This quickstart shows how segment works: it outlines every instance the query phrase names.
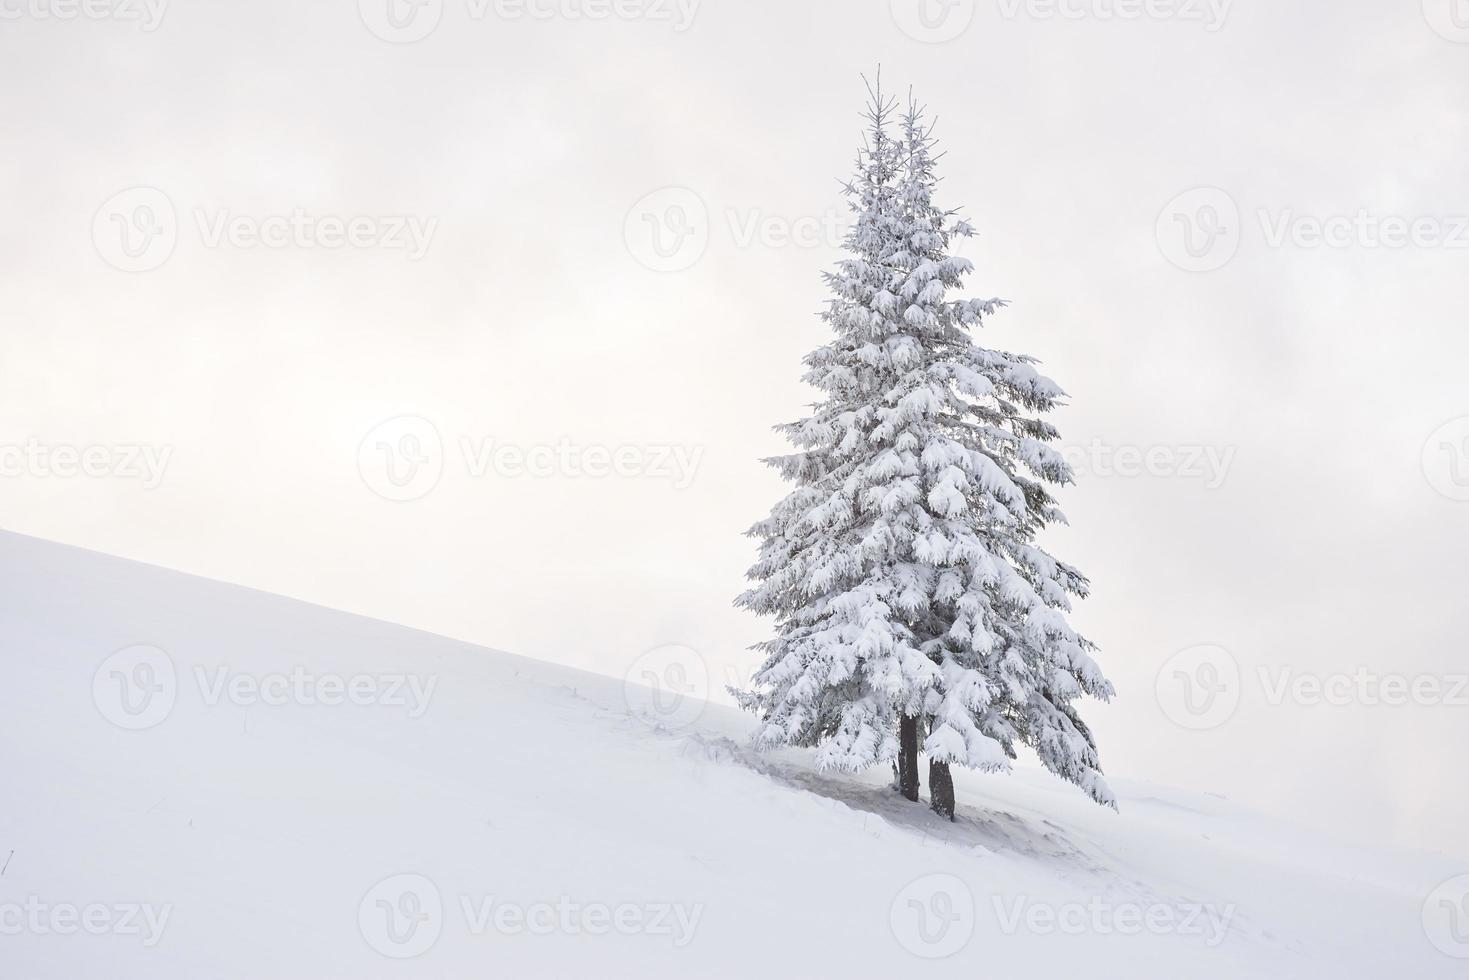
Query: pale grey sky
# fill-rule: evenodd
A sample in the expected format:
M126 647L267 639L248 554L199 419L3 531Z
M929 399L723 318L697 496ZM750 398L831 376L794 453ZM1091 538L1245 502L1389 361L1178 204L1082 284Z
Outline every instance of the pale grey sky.
M1469 89L1469 5L1459 0L1279 4L1270 0L873 0L866 2L343 0L334 3L0 0L0 181L0 525L619 676L646 649L676 642L701 651L714 689L739 678L768 625L730 608L754 551L740 534L782 491L756 459L782 448L768 428L802 411L799 356L822 341L820 271L835 259L842 178L857 146L863 71L917 94L939 117L946 199L976 223L974 293L1011 299L981 341L1034 354L1073 397L1058 421L1083 479L1062 496L1073 525L1046 542L1094 579L1076 621L1096 640L1119 701L1091 709L1108 773L1209 790L1316 825L1458 853L1469 810L1464 561L1469 545L1469 339L1462 326L1469 239L1464 92Z

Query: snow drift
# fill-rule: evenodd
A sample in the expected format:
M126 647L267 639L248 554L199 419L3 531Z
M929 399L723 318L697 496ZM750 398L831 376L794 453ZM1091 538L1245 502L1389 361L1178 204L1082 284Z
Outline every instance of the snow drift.
M0 977L105 978L644 977L982 976L988 978L1461 978L1469 951L1469 917L1456 918L1455 865L1435 856L1351 846L1241 812L1226 801L1114 780L1122 813L1097 808L1073 787L1029 769L1007 777L957 772L960 810L953 825L896 796L879 770L859 779L817 775L804 753L755 756L746 748L752 720L725 707L672 701L611 678L571 670L281 598L18 536L0 534L0 737L5 745L0 839Z

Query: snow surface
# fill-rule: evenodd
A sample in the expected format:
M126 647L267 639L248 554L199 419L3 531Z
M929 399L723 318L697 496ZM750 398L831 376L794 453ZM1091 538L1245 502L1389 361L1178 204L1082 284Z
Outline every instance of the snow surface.
M1437 856L1350 845L1248 814L1225 800L1116 780L1120 815L1036 769L1002 777L956 772L960 819L952 825L893 795L879 770L858 778L817 775L802 752L757 757L746 748L753 720L721 705L659 717L619 679L579 672L269 595L23 537L0 533L0 729L5 761L0 788L0 978L105 978L878 977L933 975L1009 978L1441 978L1469 976L1469 963L1437 949L1423 923L1424 903L1439 884L1466 870ZM291 674L375 679L414 674L421 687L396 691L400 704L247 704L249 693L208 701L220 676ZM166 717L120 716L107 699L117 672L166 687L162 674L136 675L138 644L165 652L177 683Z

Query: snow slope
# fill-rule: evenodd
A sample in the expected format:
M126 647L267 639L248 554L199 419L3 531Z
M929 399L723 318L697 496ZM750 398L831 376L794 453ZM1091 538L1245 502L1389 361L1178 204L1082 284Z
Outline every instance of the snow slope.
M1025 768L1012 777L958 774L960 820L951 825L893 796L879 771L860 778L816 775L799 754L755 758L744 748L751 721L727 708L628 698L622 680L569 670L318 607L6 533L0 536L0 745L0 978L128 978L768 977L964 975L1005 978L1445 978L1469 975L1451 931L1423 911L1436 886L1466 870L1443 858L1344 845L1243 813L1224 800L1115 781L1122 813L1098 809L1073 788ZM304 694L334 700L333 677L364 703L306 703ZM251 693L256 682L283 704L260 703Z

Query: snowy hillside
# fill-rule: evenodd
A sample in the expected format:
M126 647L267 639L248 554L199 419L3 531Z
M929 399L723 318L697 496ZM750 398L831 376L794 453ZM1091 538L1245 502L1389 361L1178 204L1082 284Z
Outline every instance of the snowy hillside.
M879 770L859 780L815 775L801 754L754 758L745 747L751 720L729 709L627 690L622 679L582 673L288 600L13 535L0 535L0 729L5 759L0 801L0 973L6 980L111 978L642 977L892 977L933 975L1009 978L1452 978L1469 970L1442 883L1467 870L1441 858L1342 845L1243 813L1226 801L1115 781L1121 814L1092 805L1077 789L1027 769L1010 778L958 772L959 820L951 825L893 795Z

